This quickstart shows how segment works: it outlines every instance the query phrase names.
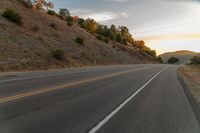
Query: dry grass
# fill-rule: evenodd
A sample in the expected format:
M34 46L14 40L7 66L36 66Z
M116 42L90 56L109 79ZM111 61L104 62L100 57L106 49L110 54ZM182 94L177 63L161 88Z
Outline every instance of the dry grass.
M55 68L64 67L74 67L96 65L123 64L148 63L156 63L155 59L150 56L146 54L142 55L137 48L133 48L126 47L114 42L110 41L108 44L104 42L99 40L94 36L90 34L83 29L76 26L69 27L64 21L54 16L39 12L39 11L25 7L21 4L13 0L0 0L0 14L2 14L7 8L12 9L19 13L22 17L23 26L17 26L0 15L0 71L21 70L30 70ZM51 57L51 52L57 49L62 49L65 54L64 58L69 61L58 61ZM75 39L80 36L84 39L84 46L78 46ZM117 48L113 49L113 44ZM120 51L116 50L120 48Z
M184 66L180 68L179 67L178 73L181 74L181 75L183 78L185 82L189 89L189 90L196 100L200 103L200 65L195 65L197 66Z

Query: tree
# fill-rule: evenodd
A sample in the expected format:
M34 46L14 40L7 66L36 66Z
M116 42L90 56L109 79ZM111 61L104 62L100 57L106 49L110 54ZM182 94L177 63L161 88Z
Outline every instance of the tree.
M163 61L162 57L159 56L157 59L160 63L163 63Z
M86 29L87 25L85 19L81 18L79 18L78 23L78 25L82 28Z
M54 8L54 4L51 2L46 2L46 0L43 4L46 8L47 12L49 9L53 9Z
M95 33L97 29L97 24L95 20L93 19L86 19L87 26L87 30L91 32L91 33Z
M48 2L45 0L33 0L33 5L38 9L42 9L43 6L46 7L47 10L52 9L53 9L54 5L52 2Z
M70 14L69 10L64 8L60 8L59 12L59 16L64 20L66 20L70 15Z
M110 27L110 31L114 33L115 35L118 31L118 30L115 25L111 25Z
M121 34L117 34L116 37L116 41L120 43L122 42L122 38Z
M177 57L170 57L168 60L169 65L170 64L174 64L180 61L179 60Z
M200 64L200 56L194 56L191 60L191 64Z

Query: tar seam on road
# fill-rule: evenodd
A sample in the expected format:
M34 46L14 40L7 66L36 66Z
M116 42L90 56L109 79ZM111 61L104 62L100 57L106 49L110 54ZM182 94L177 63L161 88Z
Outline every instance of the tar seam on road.
M6 80L0 80L0 83L9 82L15 81L26 80L33 79L46 78L58 76L61 76L69 74L75 74L78 72L69 72L71 73L67 73L55 74L50 74L38 76L27 77L21 78L7 79L8 80L4 79ZM80 71L79 73L89 72L89 70L84 71L84 70Z
M50 74L38 76L29 77L21 78L17 78L5 80L1 80L0 83L9 82L15 81L26 80L33 79L46 78L58 76L61 76L69 74L75 74L78 72L69 72L71 73L67 73L55 74ZM87 72L89 71L81 71L78 73L82 73Z
M80 81L78 81L57 86L44 89L36 90L37 91L27 92L11 96L7 96L7 97L0 98L0 103L3 103L15 100L24 98L35 95L40 94L41 94L54 91L57 90L63 89L67 87L71 87L76 85L80 85L81 84L90 82L103 79L124 74L135 71L140 70L149 69L147 68L152 68L155 66L151 66L151 67L140 68L138 69L130 70L122 72L120 72L112 74L105 75L92 78Z
M166 67L164 68L154 76L141 87L134 93L129 97L121 104L113 111L108 115L94 127L87 133L95 133L105 124L119 111L131 100L146 87L150 82L154 79L162 72L166 69L168 68Z

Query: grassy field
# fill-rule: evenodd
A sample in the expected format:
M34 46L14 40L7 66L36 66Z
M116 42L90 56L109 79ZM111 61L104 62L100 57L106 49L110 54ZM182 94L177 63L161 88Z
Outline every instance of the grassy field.
M200 102L200 65L197 65L193 66L183 66L179 68L178 72L183 79L187 86L187 87L193 96L198 102L199 104Z

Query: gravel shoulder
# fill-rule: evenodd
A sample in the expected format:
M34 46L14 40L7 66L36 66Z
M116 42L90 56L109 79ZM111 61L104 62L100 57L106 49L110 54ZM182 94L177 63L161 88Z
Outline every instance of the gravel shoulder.
M177 70L178 77L182 85L191 105L193 108L197 118L199 121L200 124L200 65L195 65L193 66L182 66Z

